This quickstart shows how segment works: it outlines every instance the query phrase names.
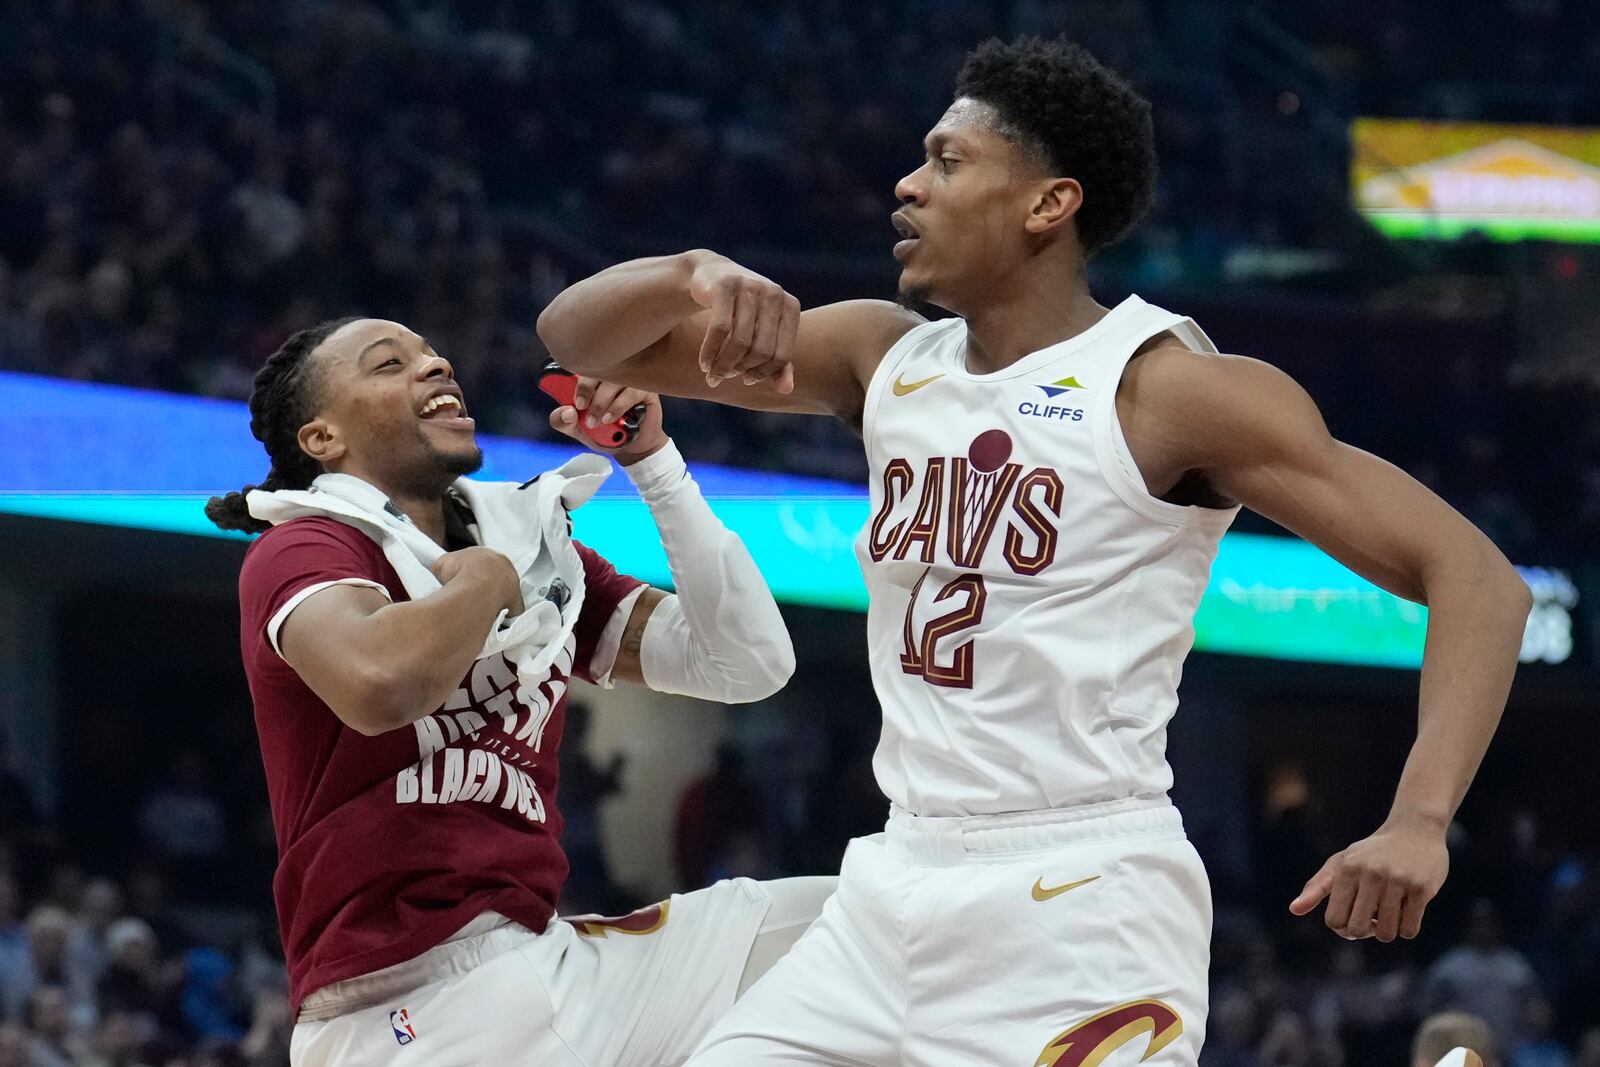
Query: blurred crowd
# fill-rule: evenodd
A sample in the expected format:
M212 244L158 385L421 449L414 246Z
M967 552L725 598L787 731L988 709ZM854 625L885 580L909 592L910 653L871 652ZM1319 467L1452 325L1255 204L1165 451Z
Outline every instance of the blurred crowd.
M91 791L100 774L89 744L66 770L75 801L47 817L36 809L19 777L0 772L0 1067L282 1067L292 1023L269 892L275 855L260 769L245 712L222 712L163 761L118 759L125 773ZM1430 905L1419 940L1389 944L1341 941L1316 918L1292 919L1283 907L1325 858L1347 842L1329 829L1330 802L1293 760L1250 769L1262 784L1243 826L1248 840L1244 864L1206 853L1216 903L1211 1021L1201 1067L1400 1067L1421 1022L1439 1012L1468 1012L1485 1031L1477 1047L1499 1050L1487 1067L1600 1067L1600 858L1575 806L1554 817L1486 796L1450 831L1451 873L1445 892ZM691 889L731 875L768 878L835 871L850 837L880 830L885 804L870 771L876 723L856 714L820 718L812 711L741 715L751 732L736 731L676 800L671 872L659 871L652 888ZM588 745L589 712L573 702L561 751L564 842L572 867L560 912L620 914L651 898L647 890L619 883L608 865L602 813L607 800L627 788L629 765L622 754L597 759ZM84 723L87 735L115 739L129 731L99 720Z
M1217 885L1217 917L1213 940L1212 1007L1203 1067L1332 1067L1407 1063L1419 1024L1438 1013L1466 1013L1487 1033L1472 1043L1492 1067L1581 1067L1600 1064L1600 884L1594 851L1573 842L1574 824L1547 823L1529 809L1477 808L1477 825L1461 820L1450 828L1451 868L1445 891L1429 906L1419 939L1388 944L1342 941L1316 919L1294 919L1283 907L1324 859L1343 845L1323 827L1327 800L1310 787L1304 770L1292 762L1266 767L1252 829L1252 863L1247 886Z
M746 5L700 0L559 0L474 6L411 2L19 0L0 7L0 368L242 398L259 363L294 328L354 310L406 320L452 360L483 429L532 437L550 434L532 379L545 358L532 326L544 304L568 282L619 257L704 245L748 257L810 300L889 293L892 184L920 158L920 134L940 113L964 50L991 33L1070 33L1152 95L1164 167L1153 217L1096 267L1103 293L1216 293L1242 278L1257 286L1357 258L1371 274L1383 258L1340 202L1342 151L1267 74L1277 67L1241 61L1273 38L1246 5L1165 0L833 0ZM671 425L692 458L847 478L865 475L858 442L833 424L679 403ZM1334 84L1404 67L1419 82L1450 75L1449 50L1409 51L1410 4L1370 22L1335 4L1294 5L1301 53ZM1523 468L1493 439L1488 462L1455 425L1405 462L1486 514L1516 552L1546 533ZM1505 0L1505 16L1594 61L1593 34L1567 33L1559 0ZM1351 436L1361 444L1404 422L1404 402L1365 394ZM1543 395L1510 389L1498 409L1549 425ZM1600 465L1584 462L1596 477L1562 483L1556 520L1572 516L1567 498L1600 492ZM1477 369L1479 391L1503 386L1508 363Z
M1330 0L1301 0L1278 11L1288 27L1310 43L1318 67L1361 113L1446 119L1482 118L1553 125L1590 125L1600 119L1600 41L1591 24L1589 6L1581 0L1516 0L1484 6L1482 17L1458 18L1461 10L1411 4L1401 0L1377 0L1355 7Z
M148 912L149 880L122 883L103 877L86 878L81 868L71 863L52 868L47 886L25 899L11 870L0 870L0 1067L241 1067L245 1064L277 1067L288 1062L289 1005L281 963L260 949L235 957L186 934L181 926L157 933L163 915Z
M1404 1064L1422 1020L1442 1012L1468 1012L1484 1029L1475 1046L1498 1051L1488 1067L1600 1067L1600 860L1578 826L1514 806L1483 805L1451 830L1451 875L1446 891L1430 907L1420 940L1390 944L1341 942L1316 919L1294 920L1282 909L1310 872L1342 844L1327 828L1327 805L1301 768L1289 761L1265 767L1249 827L1249 864L1241 872L1210 856L1216 905L1212 1013L1203 1067L1379 1067ZM282 1064L290 1021L266 891L273 845L248 828L263 820L262 789L241 731L235 749L178 749L167 767L128 790L139 797L118 840L90 826L34 818L16 781L0 782L0 1044L0 1066ZM847 839L879 828L884 804L871 777L872 725L853 721L826 727L839 735L818 747L803 740L817 724L794 722L754 743L731 739L720 747L710 769L681 792L674 822L672 887L689 889L732 875L768 878L836 869ZM589 713L574 702L563 742L561 803L572 870L561 911L620 914L648 898L639 888L619 885L608 868L601 815L605 801L626 787L628 764L620 754L596 761L587 747ZM237 767L225 789L211 767Z
M1293 919L1285 910L1308 876L1342 845L1325 828L1325 801L1293 762L1263 768L1261 796L1250 824L1250 868L1231 880L1218 857L1208 857L1217 909L1212 952L1212 1003L1202 1067L1400 1067L1410 1063L1413 1042L1425 1020L1446 1013L1465 1013L1474 1025L1443 1028L1457 1037L1420 1066L1429 1067L1453 1044L1467 1043L1486 1054L1487 1067L1600 1067L1600 855L1570 841L1576 826L1547 826L1531 811L1513 809L1479 827L1453 826L1450 882L1428 911L1419 940L1344 942L1315 918ZM711 771L688 786L679 800L676 845L680 885L697 886L727 875L769 877L831 869L849 836L881 830L883 803L872 782L865 735L846 759L824 766L815 780L787 788L784 774L763 762L772 754L724 744Z
M1265 282L1249 265L1329 264L1352 255L1353 219L1332 207L1343 163L1299 96L1273 91L1241 57L1275 43L1348 112L1600 122L1600 38L1579 22L1579 0L1503 0L1466 19L1451 5L1272 4L1296 46L1288 49L1240 5L1179 0L783 0L757 5L701 0L552 0L471 6L412 2L13 0L0 6L0 369L242 398L259 363L294 329L353 309L408 321L452 360L481 426L501 434L548 435L531 380L545 358L531 324L565 284L617 257L703 245L750 256L809 299L843 278L865 296L888 292L891 189L944 105L961 54L988 34L1068 32L1153 96L1164 169L1152 219L1098 268L1108 291L1177 292ZM272 844L253 740L246 734L203 749L178 749L151 780L130 781L118 752L94 768L111 797L47 820L0 761L0 1067L204 1067L287 1063L288 1003L269 902ZM1504 1067L1600 1067L1600 880L1596 862L1528 812L1457 835L1452 886L1413 945L1343 944L1314 922L1286 923L1277 908L1326 854L1305 789L1270 789L1256 821L1257 892L1220 889L1208 1067L1348 1067L1404 1063L1418 1021L1435 1010L1469 1010L1491 1029ZM1508 385L1509 360L1460 355L1408 377L1379 338L1350 337L1348 358L1312 387L1338 431L1393 458L1459 506L1519 561L1589 555L1600 512L1600 429L1590 392ZM779 791L731 745L680 800L676 846L678 884L831 870L850 835L874 830L882 807L859 736L816 780ZM692 457L851 478L864 475L859 443L831 424L679 404L670 426ZM575 709L561 790L573 873L565 911L618 911L639 901L607 871L598 808L625 782L626 764L590 762Z

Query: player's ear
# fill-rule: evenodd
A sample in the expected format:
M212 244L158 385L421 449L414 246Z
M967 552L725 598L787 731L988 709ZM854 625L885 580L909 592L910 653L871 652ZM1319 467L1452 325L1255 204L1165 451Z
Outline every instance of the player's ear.
M1051 178L1035 187L1036 191L1025 226L1029 234L1042 235L1047 234L1061 226L1077 212L1082 205L1083 191L1081 184L1074 178Z
M320 416L306 423L298 432L297 439L302 450L321 465L340 459L346 452L346 445L342 435L334 424Z

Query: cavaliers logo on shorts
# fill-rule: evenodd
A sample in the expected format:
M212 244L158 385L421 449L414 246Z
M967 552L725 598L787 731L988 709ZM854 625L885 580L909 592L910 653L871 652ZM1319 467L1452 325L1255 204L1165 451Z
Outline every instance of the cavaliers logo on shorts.
M637 910L625 916L610 918L595 916L582 916L568 917L564 920L571 924L579 935L587 937L605 937L612 932L637 936L651 934L662 928L667 921L671 901L664 901Z
M1147 1060L1183 1033L1183 1021L1169 1005L1157 1000L1145 1000L1127 1003L1107 1010L1077 1024L1060 1034L1047 1045L1036 1062L1035 1067L1098 1067L1112 1052L1142 1034L1149 1034L1149 1043L1142 1060Z

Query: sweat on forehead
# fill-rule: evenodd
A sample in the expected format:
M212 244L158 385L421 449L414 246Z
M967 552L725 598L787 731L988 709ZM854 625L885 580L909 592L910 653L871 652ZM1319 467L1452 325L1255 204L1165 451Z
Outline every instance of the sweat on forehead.
M1012 123L1007 122L996 107L989 103L969 96L963 96L953 102L929 134L929 143L943 136L958 136L964 131L980 130L995 135L1014 147L1030 163L1045 168L1047 164L1047 155L1042 146Z

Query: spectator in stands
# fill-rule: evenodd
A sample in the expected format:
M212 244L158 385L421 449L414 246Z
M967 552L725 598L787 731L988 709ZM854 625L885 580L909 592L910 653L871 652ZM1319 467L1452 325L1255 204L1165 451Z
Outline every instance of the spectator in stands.
M1276 1014L1267 1028L1256 1051L1256 1062L1262 1067L1343 1067L1343 1057L1336 1040L1314 1032L1300 1013L1290 1010L1282 1010Z
M34 907L27 920L28 950L21 963L7 978L0 1007L7 1018L19 1018L39 987L53 985L61 987L68 997L69 1015L75 1026L92 1024L96 1014L93 992L93 976L81 972L68 950L72 926L72 915L61 907L45 904Z
M591 720L588 705L572 700L568 705L561 752L561 810L563 817L562 845L571 869L562 890L564 912L610 913L618 896L603 850L599 808L605 800L620 791L627 756L618 750L603 768L596 763L587 749Z
M1258 1016L1257 1006L1249 994L1237 989L1230 989L1213 995L1206 1039L1199 1058L1199 1067L1264 1067L1254 1051Z
M225 812L212 786L208 764L203 754L193 748L184 748L174 756L168 778L146 799L139 812L139 825L142 836L163 856L176 860L209 862L219 859L226 850L228 829Z
M1327 977L1311 998L1311 1017L1319 1033L1341 1033L1347 1050L1358 1057L1355 1062L1377 1062L1395 1049L1409 1045L1414 1015L1416 971L1406 966L1394 967L1387 958L1383 963L1391 968L1377 974L1368 973L1368 945L1347 942L1335 945Z
M1600 1067L1600 1027L1595 1027L1585 1031L1580 1039L1576 1055L1573 1061L1573 1067Z
M86 1050L75 1035L68 1016L68 1001L65 992L58 986L39 986L29 1001L25 1017L25 1026L31 1032L30 1053L32 1067L74 1067Z
M85 884L80 897L80 904L75 917L71 948L76 963L82 973L93 976L95 981L103 974L109 961L106 945L106 935L111 925L122 915L123 897L120 888L109 879L95 878Z
M277 1067L288 1062L293 1021L286 989L262 989L255 997L250 1028L240 1043L240 1051L254 1067Z
M20 920L21 899L16 882L8 870L0 867L0 1017L4 1017L11 998L6 992L28 966L29 950L27 929Z
M687 786L680 801L676 824L676 855L682 890L687 891L706 885L714 862L722 858L729 843L743 834L761 835L763 831L763 797L755 783L745 774L742 755L734 744L725 742L718 746L713 771Z
M27 1033L20 1025L0 1022L0 1067L31 1067L31 1051Z
M243 1028L240 1024L233 964L225 955L215 949L203 946L190 949L183 958L183 984L179 994L183 1018L190 1035L200 1043L215 1041L234 1042L243 1036Z
M134 1016L120 1011L112 1011L105 1015L96 1029L92 1050L83 1062L83 1067L149 1067L139 1051L147 1038L142 1035L142 1026Z
M155 1036L172 1014L170 1000L173 989L182 979L183 967L163 962L159 945L149 925L137 917L116 920L107 931L106 940L109 962L99 984L99 1003L105 1013L119 1020L109 1033L120 1036L123 1027L131 1027L141 1041Z
M1549 876L1547 886L1548 896L1537 911L1534 932L1529 943L1529 957L1554 1010L1559 1030L1573 1034L1600 1004L1600 915L1596 911L1592 874L1589 865L1575 855L1560 862Z
M1493 1034L1484 1020L1463 1012L1447 1012L1430 1016L1424 1020L1418 1030L1413 1044L1411 1061L1412 1067L1434 1067L1442 1057L1455 1048L1464 1047L1476 1052L1484 1061L1484 1067L1501 1067Z
M1571 1067L1572 1052L1552 1035L1552 1011L1549 1003L1542 998L1535 997L1528 1000L1523 1011L1521 1037L1511 1053L1509 1067Z
M1539 992L1532 968L1524 954L1503 943L1499 915L1492 901L1481 898L1473 902L1468 913L1467 942L1443 954L1427 971L1421 998L1424 1011L1460 1010L1473 1014L1489 1026L1499 1048L1514 1047L1525 1003Z

